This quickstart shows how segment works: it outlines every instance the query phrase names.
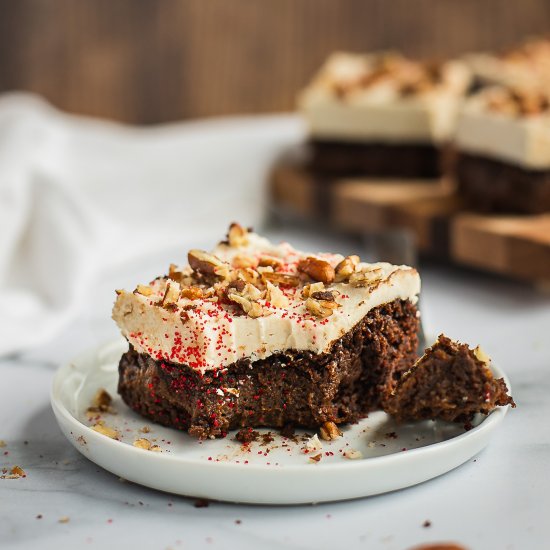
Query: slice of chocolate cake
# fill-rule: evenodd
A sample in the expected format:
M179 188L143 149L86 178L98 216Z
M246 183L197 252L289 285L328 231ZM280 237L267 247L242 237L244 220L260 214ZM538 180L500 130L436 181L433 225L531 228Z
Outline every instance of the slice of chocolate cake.
M226 239L210 253L193 249L188 255L189 266L171 266L168 275L136 288L133 292L119 291L112 315L131 346L120 360L119 392L131 409L161 424L184 430L199 438L224 436L231 429L265 426L282 428L289 425L316 428L327 422L353 422L380 405L382 396L390 394L400 376L414 362L419 323L416 305L420 284L418 273L411 267L362 263L357 256L301 253L285 242L277 246L234 223Z
M441 334L436 343L426 351L413 367L402 376L384 407L386 411L400 421L407 421L437 419L454 422L469 422L476 413L487 414L498 406L515 405L503 379L495 379L490 369L490 360L480 348L470 349L467 345L455 342Z
M470 72L464 63L457 61L431 63L410 59L396 52L379 52L368 55L339 52L331 55L314 78L299 96L299 110L307 123L310 135L309 146L311 153L309 168L322 175L403 178L436 178L441 175L445 154L452 135L461 103L470 82Z

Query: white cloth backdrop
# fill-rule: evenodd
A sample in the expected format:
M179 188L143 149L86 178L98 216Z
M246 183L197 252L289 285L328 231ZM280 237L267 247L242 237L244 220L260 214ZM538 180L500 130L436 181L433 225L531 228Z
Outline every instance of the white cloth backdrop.
M224 234L229 222L236 220L255 226L261 222L265 211L265 180L270 166L286 147L303 140L304 130L299 120L292 116L243 117L173 124L147 128L137 128L72 116L60 112L38 98L24 94L11 94L0 97L0 355L21 351L46 342L58 333L79 312L94 281L102 272L155 249L215 242Z

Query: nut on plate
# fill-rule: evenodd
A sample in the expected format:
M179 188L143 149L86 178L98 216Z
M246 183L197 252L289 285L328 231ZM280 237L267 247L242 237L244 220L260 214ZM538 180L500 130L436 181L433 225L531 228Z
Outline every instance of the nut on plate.
M330 421L326 421L320 428L320 435L323 440L328 441L337 439L342 436L342 433L334 422Z
M237 223L231 223L228 233L228 242L231 247L243 247L248 245L249 241L248 230Z

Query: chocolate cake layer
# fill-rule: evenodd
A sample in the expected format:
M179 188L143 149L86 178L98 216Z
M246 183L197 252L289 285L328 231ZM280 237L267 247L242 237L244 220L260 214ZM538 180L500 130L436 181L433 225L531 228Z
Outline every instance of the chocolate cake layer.
M467 345L455 342L441 334L437 341L423 356L410 371L406 372L398 382L393 393L384 404L384 410L400 421L408 421L438 419L455 422L470 422L476 413L487 414L498 406L515 405L504 380L494 378L487 363L482 360L481 352L470 349Z
M460 192L476 210L487 212L538 214L550 211L550 170L529 170L500 161L484 157L469 154L461 153L456 164L456 176Z
M401 374L410 368L415 359L418 327L417 309L410 301L396 300L371 310L351 331L333 343L330 352L321 354L290 350L253 362L244 358L224 369L202 373L187 366L157 360L131 349L122 356L119 367L119 392L125 402L139 414L163 425L186 431L197 438L222 437L231 429L262 426L280 428L290 425L315 428L328 421L339 423L356 421L370 411L380 407L390 395Z
M321 174L343 176L390 177L417 178L436 178L440 176L442 171L442 164L439 149L431 144L398 144L374 143L362 143L322 140L313 140L310 142L311 154L309 168Z

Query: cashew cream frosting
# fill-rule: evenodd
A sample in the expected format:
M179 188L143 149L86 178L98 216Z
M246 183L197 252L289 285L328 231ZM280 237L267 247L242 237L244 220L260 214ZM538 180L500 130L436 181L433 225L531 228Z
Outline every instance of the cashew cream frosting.
M443 142L449 139L453 130L463 97L470 82L470 73L464 62L450 61L442 65L437 82L422 82L422 64L396 56L395 69L391 69L382 74L376 68L377 61L384 55L392 59L391 54L361 55L335 52L327 61L313 81L299 96L299 107L308 124L311 134L314 138L353 141L367 141L424 143ZM407 81L413 83L407 92L403 91Z
M526 169L541 170L550 168L550 111L528 116L496 111L489 108L488 104L492 96L500 92L502 88L489 88L477 94L467 101L458 122L455 141L459 150L473 154L485 156L516 165Z
M398 266L385 263L358 263L354 269L358 274L367 273L371 282L365 286L357 286L345 281L320 284L333 296L331 315L317 316L303 295L306 286L317 282L297 270L299 263L308 257L328 263L333 269L345 258L337 254L309 254L296 250L288 243L273 245L267 240L253 233L248 233L246 242L237 246L221 243L212 251L212 255L231 266L257 262L266 257L280 261L276 272L300 279L297 287L279 283L277 296L253 291L253 298L261 314L252 317L235 304L216 295L194 299L184 297L185 291L175 297L168 307L162 305L163 297L167 296L167 286L173 282L166 277L156 279L145 287L140 284L134 292L119 291L113 310L113 317L124 336L137 351L149 355L155 359L184 364L201 371L223 368L243 358L258 360L286 350L307 350L318 354L330 350L331 344L353 328L371 309L398 299L416 302L420 289L420 279L416 270L407 266ZM180 269L184 273L190 273L188 265L177 269L172 265L172 270Z

